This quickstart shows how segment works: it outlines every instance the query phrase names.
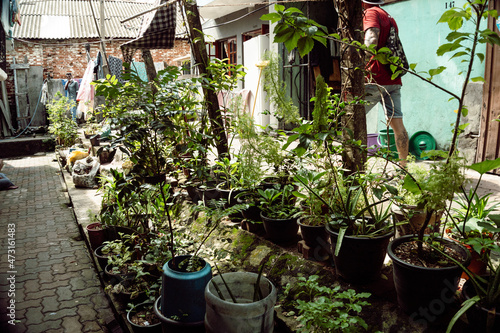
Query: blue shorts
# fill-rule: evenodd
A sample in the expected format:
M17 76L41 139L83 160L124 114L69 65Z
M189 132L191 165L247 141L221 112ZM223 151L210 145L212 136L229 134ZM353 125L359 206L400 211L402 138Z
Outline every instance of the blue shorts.
M401 85L388 85L380 87L376 85L369 84L365 86L365 101L369 102L365 106L365 110L367 114L376 104L382 101L382 94L384 99L386 120L397 118L404 118L401 109Z

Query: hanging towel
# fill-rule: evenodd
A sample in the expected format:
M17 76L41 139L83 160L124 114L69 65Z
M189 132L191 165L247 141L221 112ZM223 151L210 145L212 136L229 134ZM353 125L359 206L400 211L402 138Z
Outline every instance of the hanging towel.
M113 56L109 56L108 61L110 73L113 77L113 74L119 82L123 84L123 80L121 79L122 69L123 64L122 60L118 58Z
M45 80L42 87L42 93L40 101L44 106L47 103L48 99L48 85L46 80Z
M94 99L94 87L90 84L93 80L94 61L90 60L88 64L87 68L81 81L80 88L78 92L77 99L77 101L85 103Z

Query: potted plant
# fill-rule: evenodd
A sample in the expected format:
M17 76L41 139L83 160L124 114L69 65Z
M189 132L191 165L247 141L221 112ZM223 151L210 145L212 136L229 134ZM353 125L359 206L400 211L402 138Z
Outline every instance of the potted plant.
M327 260L329 251L328 236L325 227L326 222L328 219L328 207L312 193L308 188L315 189L320 196L324 196L326 187L328 186L328 182L322 181L322 177L327 173L326 171L320 172L306 169L302 169L296 174L294 178L297 184L302 191L295 191L294 195L301 199L300 206L301 208L300 217L297 222L299 224L301 236L304 242L313 252L315 259L322 260Z
M90 210L89 213L90 223L86 227L87 234L88 236L89 242L93 251L103 244L106 239L106 231L104 227L99 220L99 215L92 213Z
M147 301L136 305L132 305L127 312L127 320L129 324L133 329L133 333L161 333L162 329L160 320L154 311L154 302L151 301Z
M68 116L68 113L74 105L74 101L71 101L59 92L55 96L51 103L47 104L48 119L50 123L48 129L50 133L55 135L57 144L64 147L69 147L73 145L78 135L78 127L75 121L72 120L71 116Z
M264 189L257 189L260 197L261 218L263 222L267 237L271 240L278 243L288 243L295 242L297 238L298 227L297 222L297 217L299 209L295 204L295 198L293 194L294 187L288 184L281 187L281 186L277 184L272 188Z
M115 295L120 302L126 304L130 302L139 303L144 301L147 299L148 293L152 288L158 288L159 286L158 282L148 278L150 273L144 271L143 268L142 263L138 262L134 262L128 267L131 274L126 278L113 285L108 285L105 290Z
M470 330L480 332L497 332L500 328L500 269L497 262L492 258L491 252L500 252L500 247L498 241L498 233L500 225L487 229L495 233L495 238L470 238L464 241L482 255L482 259L487 265L487 273L480 275L471 271L461 263L457 261L456 264L461 266L469 277L462 289L462 293L464 301L460 309L451 320L448 327L447 332L452 332L452 329L457 320L465 313L469 323Z
M450 321L447 332L451 332L456 322L462 315L466 314L470 329L479 332L497 332L500 328L500 267L493 257L493 253L500 253L499 241L500 221L495 215L490 215L491 210L486 207L489 195L485 195L481 199L477 195L477 189L485 173L500 167L500 158L493 160L487 160L473 164L469 168L479 173L479 178L468 194L464 191L459 207L455 210L456 214L451 216L450 233L453 238L467 246L472 253L476 253L480 262L486 265L485 269L475 266L468 265L444 253L441 254L463 269L468 278L462 289L463 302L461 308ZM494 210L496 205L489 207ZM494 216L494 219L487 219Z
M117 281L121 281L133 275L133 270L130 269L136 256L133 250L134 245L134 241L137 236L121 235L123 238L105 242L102 248L99 248L99 252L107 258L107 264L104 269L106 274L111 277L117 279Z
M489 231L496 227L500 221L500 216L492 213L500 206L500 203L489 204L490 193L478 197L477 190L484 174L493 170L500 164L498 160L487 160L467 166L468 169L478 172L480 176L475 185L467 192L463 186L458 198L453 201L457 206L456 208L452 207L446 231L446 236L461 243L467 247L471 253L471 262L467 268L471 271L479 275L486 274L486 262L482 262L482 254L477 252L470 245L466 244L465 240L475 238L490 238L494 235ZM464 271L462 278L468 279L467 275Z
M456 156L452 156L445 161L438 161L431 164L426 178L418 182L408 172L405 177L403 187L407 190L417 195L419 199L418 205L423 208L426 213L426 218L419 230L417 235L408 235L392 240L388 246L388 254L393 263L393 272L398 300L400 307L409 314L416 313L415 319L419 321L424 311L429 311L429 307L433 305L435 300L440 298L443 293L456 291L462 270L460 266L440 255L440 251L454 256L455 260L466 266L470 261L470 253L466 248L442 236L444 231L439 224L435 228L442 233L432 233L426 236L425 231L433 214L446 208L447 200L452 200L454 193L458 191L464 182L463 161ZM442 301L440 305L440 311L435 313L436 317L444 314L450 303ZM429 156L442 155L444 152L428 152Z
M345 176L341 172L337 176L334 172L335 186L327 202L318 195L327 206L330 215L326 227L331 241L336 272L347 281L360 284L369 283L379 278L386 254L387 245L394 234L394 226L391 220L390 207L386 204L391 198L387 196L384 183L380 181L380 175L368 172L364 174L356 173Z
M425 206L423 207L424 202L421 198L421 192L417 193L414 191L405 190L403 186L405 179L404 172L399 174L404 178L397 178L398 182L396 187L398 195L394 196L393 202L395 206L392 210L395 218L398 223L396 230L398 236L417 234L420 229L425 222L426 216ZM429 166L421 162L417 163L414 157L409 156L407 162L406 171L418 184L424 184L425 180L429 178ZM434 211L425 230L425 234L430 234L438 224L444 212L444 208Z

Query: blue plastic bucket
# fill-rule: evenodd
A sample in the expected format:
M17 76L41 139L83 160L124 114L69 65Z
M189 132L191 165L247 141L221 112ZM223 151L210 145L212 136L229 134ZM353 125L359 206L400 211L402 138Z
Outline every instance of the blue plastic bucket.
M192 272L184 272L174 269L173 261L174 259L176 264L192 256L186 255L184 256L178 256L166 263L163 267L162 285L161 312L168 318L175 316L181 322L198 322L204 320L206 309L206 305L204 295L205 287L212 277L212 270L210 265L200 258L203 266L200 271Z

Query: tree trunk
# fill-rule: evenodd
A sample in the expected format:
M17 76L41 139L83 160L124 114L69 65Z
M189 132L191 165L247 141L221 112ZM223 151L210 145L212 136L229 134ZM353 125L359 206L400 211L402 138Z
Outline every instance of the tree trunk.
M198 8L196 2L193 0L184 0L183 2L185 7L192 51L199 74L206 77L210 80L211 78L211 73L206 69L209 62L204 36L202 32L202 28ZM203 84L203 90L205 101L205 106L207 109L211 127L215 139L217 152L220 159L224 156L229 157L228 143L222 115L216 94L212 89L209 89Z
M364 165L366 161L366 150L361 149L355 142L361 142L362 145L366 145L367 141L366 116L364 105L356 104L349 104L357 98L363 97L365 92L364 81L364 68L365 66L363 57L360 51L355 48L342 44L341 53L343 55L341 61L341 68L348 68L342 72L342 97L346 103L346 113L343 117L342 122L344 128L343 137L345 148L342 158L344 167L352 172L364 170ZM339 17L338 25L341 32L341 38L363 43L363 21L362 17L363 13L361 0L335 0L338 11Z
M154 65L154 61L151 54L150 50L144 49L142 50L142 57L144 61L146 70L147 76L152 88L153 94L156 94L157 90L156 84L152 84L155 79L157 75L157 73Z

